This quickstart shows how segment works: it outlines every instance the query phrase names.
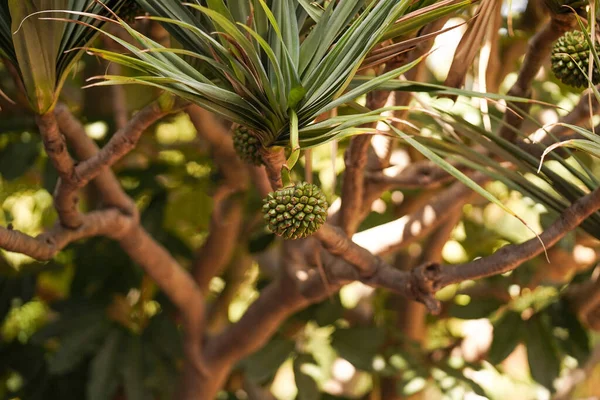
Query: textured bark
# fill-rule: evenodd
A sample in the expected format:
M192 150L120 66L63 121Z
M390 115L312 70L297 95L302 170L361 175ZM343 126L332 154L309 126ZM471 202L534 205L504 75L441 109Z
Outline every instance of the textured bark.
M55 110L56 119L61 131L65 136L71 148L79 160L85 160L91 158L100 150L93 140L88 137L83 126L80 121L76 119L65 105L59 103ZM102 167L101 171L92 182L98 189L102 197L102 202L105 207L114 207L119 209L129 215L137 216L137 209L133 200L126 195L121 186L118 180L108 167Z
M54 196L54 204L60 220L61 224L68 228L76 229L83 223L82 216L77 208L78 199L76 191L77 189L77 172L75 169L75 164L68 151L66 142L64 137L61 133L55 115L51 112L37 117L37 122L43 141L45 150L59 176L59 180L55 189Z

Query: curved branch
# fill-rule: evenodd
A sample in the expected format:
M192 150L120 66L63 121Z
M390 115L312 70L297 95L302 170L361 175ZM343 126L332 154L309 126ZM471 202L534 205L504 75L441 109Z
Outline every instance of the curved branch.
M43 141L45 150L59 176L59 180L55 189L54 196L54 205L60 221L63 226L74 229L79 227L83 223L82 216L77 207L78 199L76 193L77 174L75 168L75 163L69 154L64 136L60 132L54 113L50 112L36 117L36 121L40 131Z
M93 179L102 173L103 169L112 165L134 148L142 133L152 124L170 112L162 108L158 102L154 102L137 113L129 122L125 128L118 131L111 139L106 146L92 156L76 165L68 152L65 138L60 132L57 117L53 112L38 116L37 121L44 143L45 148L48 155L59 174L60 178L54 193L55 207L59 215L59 219L64 226L74 229L79 227L83 222L83 218L77 209L77 191L85 186ZM71 133L70 129L79 129L72 125L72 121L65 120L64 108L59 107L57 112L61 117L66 129Z
M73 150L79 160L86 160L98 153L99 149L95 143L86 133L84 127L78 119L74 117L66 105L62 104L58 104L55 109L56 119L61 132L64 134L70 146ZM137 219L138 211L134 202L123 190L118 180L112 172L109 167L102 167L100 172L92 182L98 189L101 195L104 206L108 208L113 207L117 208L129 215L133 216Z
M81 223L77 229L64 228L60 223L48 231L37 236L33 237L16 230L0 228L0 247L8 251L21 253L40 261L46 261L51 259L69 244L75 241L96 236L107 236L117 240L126 232L127 232L134 222L131 218L122 214L116 209L93 211L81 217Z
M517 245L508 245L503 247L490 256L478 259L468 263L456 266L439 266L434 289L438 290L448 285L468 280L477 279L500 274L513 270L523 263L542 253L545 247L550 248L569 232L576 228L590 215L600 209L600 189L597 189L578 200L568 207L554 223L537 237ZM540 240L544 243L543 247Z
M160 119L173 111L171 110L165 110L157 100L142 109L133 116L125 127L117 131L103 148L92 157L87 159L76 166L76 173L78 178L77 187L81 188L100 173L103 167L109 167L113 165L133 149L134 149L143 132Z
M243 206L240 200L237 196L231 196L215 208L211 217L209 234L206 240L197 253L196 258L192 267L192 273L197 284L203 291L207 290L210 280L224 269L232 258L234 250L238 244L238 240L243 220Z
M360 135L351 139L350 144L345 156L345 169L342 183L342 187L340 215L340 225L347 235L351 235L356 232L361 220L360 213L355 212L363 207L362 203L365 190L365 169L367 165L368 156L368 152L372 139L371 135ZM379 91L368 94L366 107L372 110L379 109L385 105L391 92L387 91ZM384 72L389 70L397 64L391 63L385 66ZM376 123L369 125L375 127Z
M128 220L129 224L123 232L115 227L107 227L104 235L119 240L119 244L136 263L152 278L178 309L184 320L183 326L185 335L186 370L196 376L206 375L201 349L204 325L204 302L203 293L191 276L170 254L139 225L139 213L133 201L123 190L114 174L108 165L101 165L94 180L105 204L120 208L126 215L114 209L89 213L83 217L88 218L98 213L111 211ZM102 152L86 134L80 122L76 120L66 107L59 105L56 110L57 118L63 131L80 160L94 160ZM156 113L146 118L146 123L150 123L151 119L159 117ZM145 128L141 122L136 130L141 134ZM104 225L94 222L93 226L100 227ZM73 235L74 231L67 231L67 235ZM54 255L47 254L50 258Z

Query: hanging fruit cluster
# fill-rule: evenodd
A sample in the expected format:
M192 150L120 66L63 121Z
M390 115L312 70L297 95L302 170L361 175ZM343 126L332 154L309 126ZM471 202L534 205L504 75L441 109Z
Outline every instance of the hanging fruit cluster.
M588 41L585 37L586 33L579 31L571 31L566 33L555 42L551 54L552 70L556 77L565 84L575 87L584 87L588 85L588 80L586 76L589 70L590 46ZM600 72L597 65L594 65L592 75L590 78L593 84L600 83Z
M264 217L271 231L277 235L289 239L297 239L309 236L316 232L323 224L326 220L328 204L325 196L317 185L305 182L301 182L289 187L283 188L269 194L264 200L263 211Z
M260 153L260 143L258 139L250 133L246 127L240 126L234 129L233 140L235 150L239 157L245 162L249 164L258 166L262 164L262 159Z
M328 203L326 197L318 186L307 182L302 182L294 184L289 184L289 173L297 161L300 149L297 143L297 126L292 129L290 144L290 155L282 170L286 177L284 181L287 185L269 194L263 201L263 214L269 228L273 233L286 239L299 239L312 235L324 224L327 217ZM234 129L233 136L234 147L239 157L248 164L259 165L263 163L261 155L261 142L245 127L239 126ZM297 124L297 119L292 117L292 121Z

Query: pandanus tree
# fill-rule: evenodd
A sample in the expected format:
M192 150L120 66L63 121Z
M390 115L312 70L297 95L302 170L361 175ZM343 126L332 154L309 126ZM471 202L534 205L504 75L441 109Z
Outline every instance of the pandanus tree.
M110 36L133 54L127 55L91 48L91 53L134 69L139 73L132 77L104 76L102 82L94 85L141 84L157 87L206 108L239 125L234 136L242 157L253 160L261 160L266 165L274 190L283 186L281 171L286 172L285 186L289 186L289 172L298 159L300 151L357 134L372 134L378 131L363 125L387 119L381 115L383 109L372 110L358 104L354 100L393 80L420 62L421 58L399 66L392 61L412 46L429 39L428 35L406 40L392 40L466 4L462 2L443 2L426 7L424 2L394 1L343 3L329 2L326 7L313 3L274 2L271 6L260 0L245 7L218 2L212 8L191 4L187 5L198 14L194 18L183 4L166 7L154 2L143 3L152 12L162 12L177 18L148 17L167 24L183 45L183 50L167 49L122 24L141 45L141 50L116 37ZM321 209L326 203L309 194L307 204L298 201L305 195L290 196L287 191L273 193L265 201L265 219L274 233L289 238L298 238L314 233L324 221ZM349 115L316 121L319 117L347 103L357 110ZM356 75L359 70L374 69L385 64L387 69L379 76L361 81ZM476 183L458 173L471 187L484 193ZM283 149L287 145L291 156L284 162ZM254 149L258 154L247 154Z
M451 398L473 394L506 399L498 381L490 385L478 372L500 374L493 366L526 361L534 381L561 397L578 383L556 381L571 370L591 375L600 353L589 348L598 325L598 240L600 236L600 194L597 175L599 144L591 124L599 106L595 8L586 1L531 0L513 17L500 0L193 0L0 0L0 55L14 87L0 99L6 105L15 97L23 119L32 116L43 143L40 159L13 173L20 157L9 151L14 141L31 142L30 134L0 136L0 185L16 179L28 188L40 180L52 194L57 223L43 232L24 229L18 218L0 231L0 248L46 262L20 261L20 273L0 278L1 341L0 346L0 393L21 398L158 399L271 398L265 387L270 384L281 398L315 399L348 396L395 400L418 392L425 399L433 388ZM95 115L78 117L65 87L84 86L95 107L114 102L115 134L95 140ZM445 80L423 74L440 66L425 65L436 36L464 29ZM476 336L489 337L486 349L468 353ZM14 197L2 199L4 208L25 209ZM522 62L515 54L530 40ZM473 335L464 319L480 329ZM559 120L548 126L547 113ZM100 72L86 69L99 62Z
M441 13L455 9L458 2L447 2L415 17L410 28L398 29L397 22L403 16L410 21L410 1L390 1L330 3L324 7L318 4L289 1L274 2L269 5L262 0L241 5L219 1L207 5L175 3L169 6L153 1L141 2L150 12L174 17L153 16L148 18L165 23L183 45L183 49L167 49L123 24L142 47L138 48L115 36L110 36L132 53L124 55L90 47L91 53L136 70L134 77L105 76L97 85L135 83L157 87L205 108L237 124L234 139L242 157L251 160L260 160L267 166L274 190L290 184L289 173L298 159L300 151L354 134L376 132L357 127L382 119L380 110L369 110L354 103L355 99L375 89L382 83L398 77L420 61L416 60L388 71L383 75L346 90L359 69L374 68L392 59L419 41L397 42L378 47L386 40L424 24ZM287 238L300 238L315 232L325 221L326 201L316 186L302 184L302 188L272 193L265 201L265 217L272 231ZM329 118L316 122L317 118L346 103L355 104L358 111L348 116ZM285 162L283 146L290 149L290 157ZM282 167L287 176L284 184L281 177Z

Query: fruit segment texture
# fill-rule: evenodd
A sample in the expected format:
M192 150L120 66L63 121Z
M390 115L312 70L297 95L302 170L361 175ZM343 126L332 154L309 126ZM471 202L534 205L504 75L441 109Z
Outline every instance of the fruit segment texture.
M268 224L271 231L277 235L289 239L297 239L309 236L318 230L326 220L328 204L325 196L316 185L304 182L301 182L292 187L283 188L269 194L264 201L263 209L264 217Z
M552 50L551 60L552 62L552 70L556 77L565 84L575 87L584 87L588 85L588 80L585 76L588 74L590 50L589 44L585 37L586 33L579 31L571 31L566 33L556 41ZM597 66L594 66L591 79L594 84L600 82L600 72Z

